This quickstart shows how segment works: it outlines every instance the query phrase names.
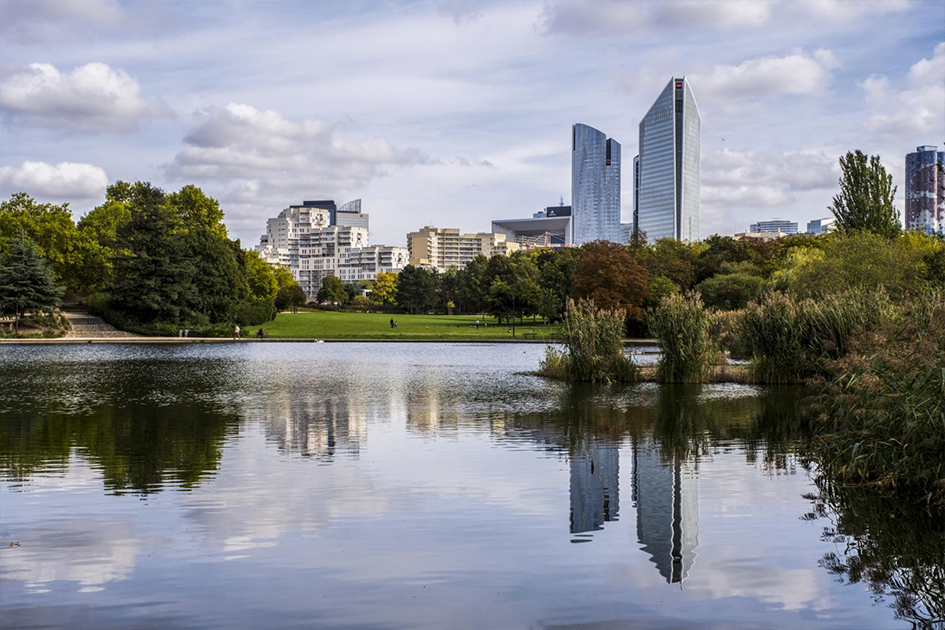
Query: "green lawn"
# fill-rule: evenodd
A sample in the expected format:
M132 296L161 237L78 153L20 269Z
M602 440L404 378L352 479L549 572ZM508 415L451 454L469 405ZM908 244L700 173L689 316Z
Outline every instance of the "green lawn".
M417 340L429 339L462 340L513 339L507 325L498 326L496 318L461 315L416 315L314 311L295 313L280 313L275 320L262 326L268 336L276 338L353 339L394 339ZM524 333L535 332L538 339L549 338L550 333L560 331L560 325L546 326L539 321L533 325L527 318L525 324L516 325L516 339L522 339ZM245 329L244 336L252 338L260 327L252 326ZM392 317L397 324L397 328L391 328L389 322ZM474 327L477 319L481 320L479 328Z

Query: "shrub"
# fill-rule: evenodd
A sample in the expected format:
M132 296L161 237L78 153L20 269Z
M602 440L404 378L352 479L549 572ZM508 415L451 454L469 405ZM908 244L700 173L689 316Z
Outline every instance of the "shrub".
M688 292L684 294L670 296L663 299L658 307L649 313L647 319L651 333L659 340L661 355L657 370L658 381L669 383L691 383L702 382L708 379L713 368L720 358L718 347L713 341L711 333L711 320L708 312L704 307L698 293Z
M850 353L828 365L829 377L814 380L822 391L814 400L822 435L814 444L822 465L840 481L869 483L885 489L917 489L926 501L945 506L945 335L945 302L941 294L931 294L905 307L901 317L889 317L874 330L850 341Z
M709 310L710 322L710 338L714 340L721 351L728 351L730 358L741 359L747 359L751 357L751 348L747 345L743 331L743 322L745 315L745 309L729 311Z
M622 309L599 309L592 302L583 300L576 304L573 300L569 300L563 331L564 351L549 347L539 369L539 374L572 381L595 382L632 382L636 377L636 366L624 352L624 324L627 313Z
M891 304L887 295L882 292L853 291L845 293L822 296L817 299L799 299L780 293L769 294L761 302L749 304L743 319L742 328L745 343L750 350L755 363L756 377L763 383L799 383L826 372L827 362L844 356L853 337L876 325L891 313Z
M251 326L260 325L273 320L277 313L273 303L269 300L255 300L241 303L236 308L234 314L234 321L242 326Z

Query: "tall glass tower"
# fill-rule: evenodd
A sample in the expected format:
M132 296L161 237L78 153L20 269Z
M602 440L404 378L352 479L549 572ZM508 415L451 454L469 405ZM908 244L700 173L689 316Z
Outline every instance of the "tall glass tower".
M636 225L647 234L649 240L667 237L685 241L694 241L700 239L700 154L701 120L697 104L687 78L672 78L642 120L639 129L639 189Z
M597 129L579 123L572 126L572 243L577 245L596 240L620 241L621 196L620 175L621 145Z

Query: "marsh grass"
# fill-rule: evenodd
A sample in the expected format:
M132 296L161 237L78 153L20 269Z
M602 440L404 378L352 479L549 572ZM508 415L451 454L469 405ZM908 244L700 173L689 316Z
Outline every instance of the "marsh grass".
M741 320L741 331L744 344L751 352L758 380L762 382L776 384L805 382L809 378L826 374L828 362L839 359L846 354L853 339L891 316L893 309L888 296L882 292L869 293L858 291L805 299L799 299L780 293L769 294L759 302L749 304Z
M657 380L666 383L697 383L709 381L715 367L723 357L711 334L712 322L709 312L705 309L698 293L686 293L664 297L657 308L647 315L647 323L652 335L658 339L661 350L661 356L657 369Z
M539 375L579 382L633 382L637 375L637 368L624 352L624 332L626 313L621 309L607 310L598 308L590 301L575 302L570 300L562 332L564 350L549 347L538 371Z
M889 317L876 328L849 341L849 353L827 365L828 375L810 381L820 391L813 401L821 434L814 444L814 449L826 470L842 482L871 484L883 489L917 491L925 501L945 507L945 300L940 293L917 299L904 307L900 316Z

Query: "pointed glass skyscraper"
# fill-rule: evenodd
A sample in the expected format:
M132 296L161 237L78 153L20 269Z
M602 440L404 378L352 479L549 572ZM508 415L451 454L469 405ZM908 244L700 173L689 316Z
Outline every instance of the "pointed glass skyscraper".
M621 145L616 141L608 138L600 131L584 124L573 124L572 132L572 242L576 245L596 240L620 241L621 199L620 176Z
M646 233L649 240L667 237L685 241L694 241L700 239L700 153L701 119L694 96L686 77L671 79L642 120L639 129L639 187L638 198L635 202L635 224Z

